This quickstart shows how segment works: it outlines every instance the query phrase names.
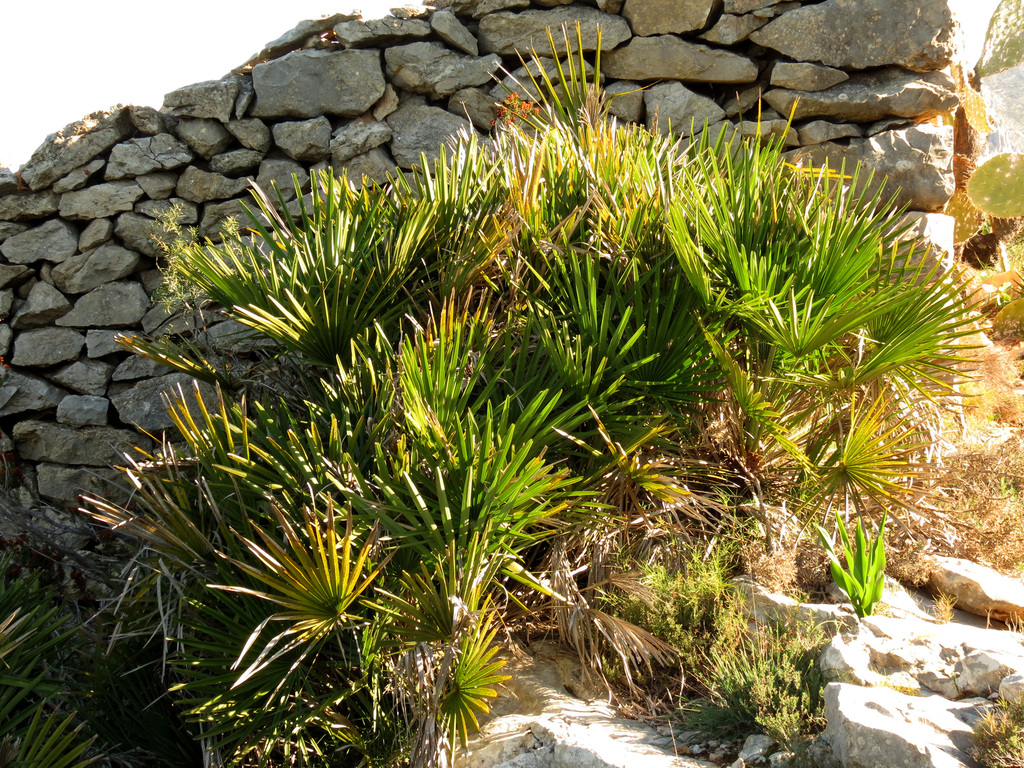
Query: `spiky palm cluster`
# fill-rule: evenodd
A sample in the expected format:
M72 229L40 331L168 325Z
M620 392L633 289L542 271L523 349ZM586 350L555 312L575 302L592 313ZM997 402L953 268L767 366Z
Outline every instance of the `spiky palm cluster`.
M782 162L779 143L684 142L613 122L583 61L570 58L559 82L534 83L552 97L543 111L498 131L492 143L471 137L381 189L324 176L295 212L262 196L249 229L190 248L175 260L179 275L267 342L249 370L169 340L136 343L138 351L219 386L219 398L189 409L180 398L171 409L183 442L129 471L137 489L131 509L96 501L96 517L142 544L118 607L121 634L163 645L163 677L213 764L336 765L345 753L381 765L408 755L416 766L447 763L503 680L496 639L526 621L551 621L596 673L612 657L628 671L668 660L672 650L648 633L600 610L595 597L616 551L652 561L687 539L752 512L770 534L786 521L768 510L778 500L803 525L829 508L900 507L922 457L938 399L948 394L968 316L955 279L926 270L893 228L894 212L876 196L863 197L839 174L798 170Z

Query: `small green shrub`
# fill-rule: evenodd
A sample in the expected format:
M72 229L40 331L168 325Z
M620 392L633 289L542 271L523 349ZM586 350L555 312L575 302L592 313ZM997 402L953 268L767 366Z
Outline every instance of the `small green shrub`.
M720 737L740 737L756 731L764 732L788 748L795 748L800 741L821 731L825 726L823 697L824 679L815 663L826 641L824 634L818 627L780 624L744 636L732 647L721 642L705 661L712 676L710 696L684 708L683 715L689 727Z
M733 552L718 548L705 558L702 551L693 551L679 570L673 571L661 565L643 568L639 588L610 598L616 615L644 629L675 648L687 676L697 675L693 681L701 688L704 681L693 671L700 668L703 659L723 636L731 635L735 638L745 625L729 585L729 576L734 564Z
M995 710L987 714L975 724L973 737L974 743L974 757L983 768L1024 768L1024 698L1015 702L1000 701Z

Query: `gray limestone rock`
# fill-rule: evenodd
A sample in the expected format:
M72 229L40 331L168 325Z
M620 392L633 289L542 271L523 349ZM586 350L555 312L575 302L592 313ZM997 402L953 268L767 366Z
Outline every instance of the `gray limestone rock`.
M168 222L172 217L176 224L186 226L198 223L199 217L198 213L199 205L190 201L175 197L162 200L145 200L135 205L134 212L145 215L150 218Z
M475 56L479 53L477 40L472 34L451 10L438 10L431 15L430 22L431 29L446 43L470 55Z
M909 696L888 688L868 688L840 683L829 683L824 694L827 724L823 737L845 768L966 768L974 764L970 757L972 725L981 716L986 702L977 699L951 703L938 696L924 697Z
M784 1L782 0L724 0L724 12L728 14L745 14L764 9L770 8Z
M25 367L46 367L76 359L85 343L84 335L67 328L41 328L21 332L16 335L14 341L14 354L11 360L12 366Z
M100 467L125 464L125 455L137 457L136 448L151 449L152 441L134 431L107 427L74 428L66 425L37 421L21 421L13 427L12 434L19 454L23 459L69 465L79 465Z
M496 99L482 89L474 88L467 88L458 91L451 96L448 103L448 110L452 113L469 119L477 129L485 132L490 131L496 118Z
M0 325L0 355L5 357L9 354L13 340L13 331L9 325Z
M439 43L419 42L407 45L389 48L385 53L387 75L394 86L411 92L424 94L431 98L442 98L464 88L491 83L493 74L501 67L501 58L496 55L477 57L462 55L449 50Z
M46 411L57 407L61 400L67 395L65 391L45 380L16 370L9 370L0 384L0 417L32 412Z
M132 123L139 132L148 135L154 135L167 132L168 128L168 122L162 113L151 107L143 106L129 106L128 109L130 118Z
M747 39L751 33L765 25L769 20L759 18L753 15L744 15L740 16L724 14L709 31L699 36L703 40L720 45L732 45Z
M272 201L276 201L277 195L274 189L274 184L287 201L295 198L295 179L298 178L300 190L305 192L310 190L310 180L308 171L299 163L291 159L268 157L261 163L256 183L269 197Z
M19 223L4 221L0 221L0 243L2 243L13 236L21 233L28 229L28 225Z
M180 88L165 95L162 109L175 117L200 118L212 118L226 123L232 118L236 101L239 94L239 83L235 78L202 82Z
M8 289L0 291L0 320L6 320L10 315L13 308L14 298L14 289Z
M954 21L950 3L946 0L826 0L820 4L808 5L786 13L750 36L755 43L776 50L797 61L819 62L833 67L856 69L894 65L917 71L938 71L950 63L955 50Z
M386 16L379 19L355 20L343 21L332 28L336 37L345 48L381 48L427 37L431 34L431 25L426 21L421 19Z
M37 484L40 497L58 504L70 504L79 502L82 496L91 496L117 503L128 502L132 490L124 485L125 477L123 471L116 469L99 467L91 469L48 463L37 464Z
M646 90L643 97L646 109L648 128L661 133L668 133L671 125L671 132L689 134L701 131L704 125L718 122L725 117L725 111L711 99L694 93L678 82L673 82L656 85Z
M78 241L78 251L85 252L94 248L110 240L113 234L113 222L109 219L97 219L92 221L83 229Z
M640 121L643 115L644 99L644 93L640 84L629 80L612 83L605 88L605 92L608 98L608 111L621 121L636 123Z
M51 191L45 191L34 193L15 193L0 197L0 221L20 221L44 218L56 212L59 204L59 196Z
M962 695L969 696L987 697L1000 689L1002 681L1011 674L1024 674L1024 645L1017 656L1009 656L984 650L975 650L965 656L958 664L959 675L956 686Z
M79 189L85 186L91 179L95 175L106 166L106 161L101 157L93 160L87 164L73 171L56 182L53 186L53 192L60 194Z
M95 112L49 136L32 155L21 171L21 178L34 192L49 186L75 169L84 165L115 144L128 138L134 129L128 111L122 107L108 112Z
M503 55L513 55L518 51L524 52L534 49L544 53L550 50L547 33L549 29L559 54L566 52L565 40L562 36L562 25L567 25L571 30L568 36L569 49L574 51L579 43L575 34L575 23L580 22L583 51L597 51L598 26L601 31L601 51L610 51L631 37L629 25L623 18L586 6L576 4L547 10L528 10L521 13L501 12L488 15L481 20L478 35L480 50L485 53L497 53Z
M336 175L346 175L353 187L358 190L367 182L381 185L387 182L389 173L392 177L398 173L396 160L382 147L376 147L363 154L347 160L333 167Z
M621 14L629 21L634 35L645 36L674 33L684 33L706 28L717 5L716 0L626 0Z
M11 285L15 285L19 284L31 276L32 272L28 267L20 265L0 265L0 289L4 289Z
M644 38L635 38L622 48L612 51L602 58L602 69L607 76L617 79L643 80L664 79L705 82L742 83L756 80L759 67L751 60L738 54L683 40L671 35Z
M91 359L77 361L48 376L50 380L66 388L82 394L96 396L104 394L110 381L112 366L106 363ZM120 347L118 351L124 351Z
M238 69L244 69L252 65L274 59L303 47L306 42L330 30L338 23L359 18L358 12L354 14L348 13L339 13L315 19L301 21L296 26L273 41L268 43L244 65Z
M11 322L11 327L19 331L42 327L50 324L70 311L72 305L59 290L44 282L38 282L32 288L26 301L16 313Z
M200 397L209 409L215 408L217 401L216 392L210 385L197 382L186 374L174 373L144 381L110 398L121 420L149 433L153 434L173 428L173 423L168 414L165 399L182 396L187 407L195 414L197 406L196 391L197 384Z
M828 161L830 168L837 169L845 162L847 169L852 169L859 161L864 167L863 179L868 171L876 172L871 191L885 180L886 196L895 195L896 204L920 211L941 211L955 190L952 169L953 145L953 126L936 126L925 123L901 130L885 132L869 138L851 140L847 146L827 142L786 153L787 160L803 165L809 164L819 167Z
M120 364L114 371L112 377L112 381L132 381L147 378L153 378L168 373L167 368L162 364L138 355L133 355Z
M56 321L56 325L68 328L132 327L140 321L149 307L149 299L141 285L135 282L124 281L105 284L82 296L76 303L71 312Z
M182 173L177 186L177 194L184 199L198 203L229 198L242 194L248 187L249 178L233 179L219 174L203 171L194 166L190 166Z
M800 145L797 131L790 126L787 120L779 119L764 119L759 120L742 121L737 125L740 135L746 138L758 137L765 139L772 136L784 137L784 146L796 146Z
M780 89L768 91L763 98L779 113L788 117L793 110L794 121L811 117L829 118L837 121L868 122L888 117L906 117L922 120L952 111L958 102L951 77L946 72L930 72L922 75L892 68L870 73L854 75L844 82L825 90L809 93Z
M263 153L269 150L271 143L271 134L270 130L263 121L255 118L250 118L231 121L226 124L226 129L247 149Z
M129 211L118 217L114 231L117 237L130 249L152 258L157 258L165 255L164 245L169 245L175 237L159 222L147 216Z
M453 0L451 4L451 11L460 16L471 16L475 19L480 19L487 15L500 11L505 11L528 8L531 0Z
M849 75L841 70L816 64L807 63L777 62L772 69L770 83L775 86L788 89L807 92L821 91L843 82L849 79Z
M9 238L0 247L0 252L12 264L25 265L44 260L59 264L77 251L79 235L75 227L67 222L59 220L52 220Z
M369 120L364 117L357 119L335 131L334 136L330 143L331 162L336 167L359 155L364 154L372 149L388 142L392 139L392 130L386 123Z
M205 204L199 226L199 236L206 238L210 238L216 241L220 241L222 229L230 219L242 227L250 225L250 220L243 207L243 203L248 206L251 211L256 212L255 204L252 200L248 199L237 199Z
M316 163L327 158L330 152L329 146L332 131L330 121L323 116L309 120L285 122L274 125L272 131L275 144L287 155L296 161Z
M378 52L369 50L348 50L340 51L312 50L290 53L277 60L257 65L253 70L253 79L256 95L253 116L263 118L309 118L324 115L357 116L371 108L384 93L385 82Z
M144 193L142 187L133 180L123 180L101 184L68 193L61 196L59 210L62 217L74 220L88 220L108 217L117 213L131 210L134 204Z
M103 357L107 355L125 351L117 342L116 339L124 335L123 332L103 330L89 330L86 335L87 357L92 358Z
M0 165L0 196L16 193L19 185L18 179L15 173L5 166Z
M247 149L237 149L213 157L210 161L210 167L215 172L230 177L241 176L256 171L264 156L263 152Z
M385 88L385 92L374 106L371 113L374 119L379 121L383 120L397 109L400 103L400 100L397 93L392 85L388 83Z
M175 169L190 162L193 158L193 154L185 144L170 134L164 133L158 135L139 138L113 146L105 174L106 181L144 175L155 171Z
M139 262L139 254L114 243L109 243L98 248L70 258L55 268L52 273L52 278L56 287L64 293L77 294L84 293L106 283L121 279L133 273Z
M441 145L456 137L460 131L472 131L472 125L466 120L438 107L422 105L410 105L401 107L386 120L393 133L391 144L391 151L399 167L408 169L421 163L420 153L424 153L429 163L438 157Z
M823 120L815 120L797 129L800 144L806 146L847 138L858 138L864 135L861 127L855 124L847 123L838 124Z
M106 398L92 395L72 395L64 398L57 407L57 423L75 427L92 426L105 426L110 403Z
M210 119L182 119L175 128L175 134L197 154L207 159L224 151L232 142L233 137L220 122Z
M148 197L154 200L165 199L174 193L177 183L178 175L173 173L153 173L138 177L134 180L141 186Z

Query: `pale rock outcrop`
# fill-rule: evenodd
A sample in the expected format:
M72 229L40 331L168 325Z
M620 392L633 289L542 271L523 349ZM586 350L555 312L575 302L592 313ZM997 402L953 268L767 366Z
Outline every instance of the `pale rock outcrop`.
M909 696L888 688L868 688L840 683L830 683L825 690L825 714L828 724L823 735L844 768L971 768L974 764L970 757L972 725L981 716L988 704L985 700L951 702L937 696L925 697Z
M1024 580L1004 575L992 569L962 559L942 557L936 557L929 579L929 586L934 592L955 598L958 609L1000 621L1024 621Z

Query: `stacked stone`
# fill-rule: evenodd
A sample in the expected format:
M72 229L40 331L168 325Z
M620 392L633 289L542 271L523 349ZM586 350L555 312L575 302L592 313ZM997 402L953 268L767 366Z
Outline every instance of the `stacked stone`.
M410 169L460 131L491 132L497 104L513 89L526 96L538 66L523 67L520 53L550 52L547 33L562 41L562 25L591 61L599 48L611 110L621 121L638 122L663 132L784 136L795 162L863 163L902 189L899 200L920 212L940 211L952 192L952 127L935 121L957 105L948 67L953 55L955 23L946 0L828 0L815 4L775 0L597 0L595 6L557 0L456 0L446 10L397 9L385 18L368 20L345 14L303 22L225 78L184 87L167 95L162 110L126 106L94 114L49 137L17 175L0 168L0 320L0 350L11 366L0 388L0 425L11 434L34 491L51 502L72 502L81 489L99 490L92 468L122 463L121 452L146 440L135 429L155 434L170 427L160 395L189 380L133 357L115 343L118 333L188 332L192 319L171 316L153 302L166 233L159 218L173 209L202 236L215 237L228 218L239 220L252 183L268 191L276 181L287 204L309 188L309 171L331 168L358 183L381 183L397 168ZM924 217L919 230L953 229L937 217ZM547 57L539 63L555 79L557 62Z

